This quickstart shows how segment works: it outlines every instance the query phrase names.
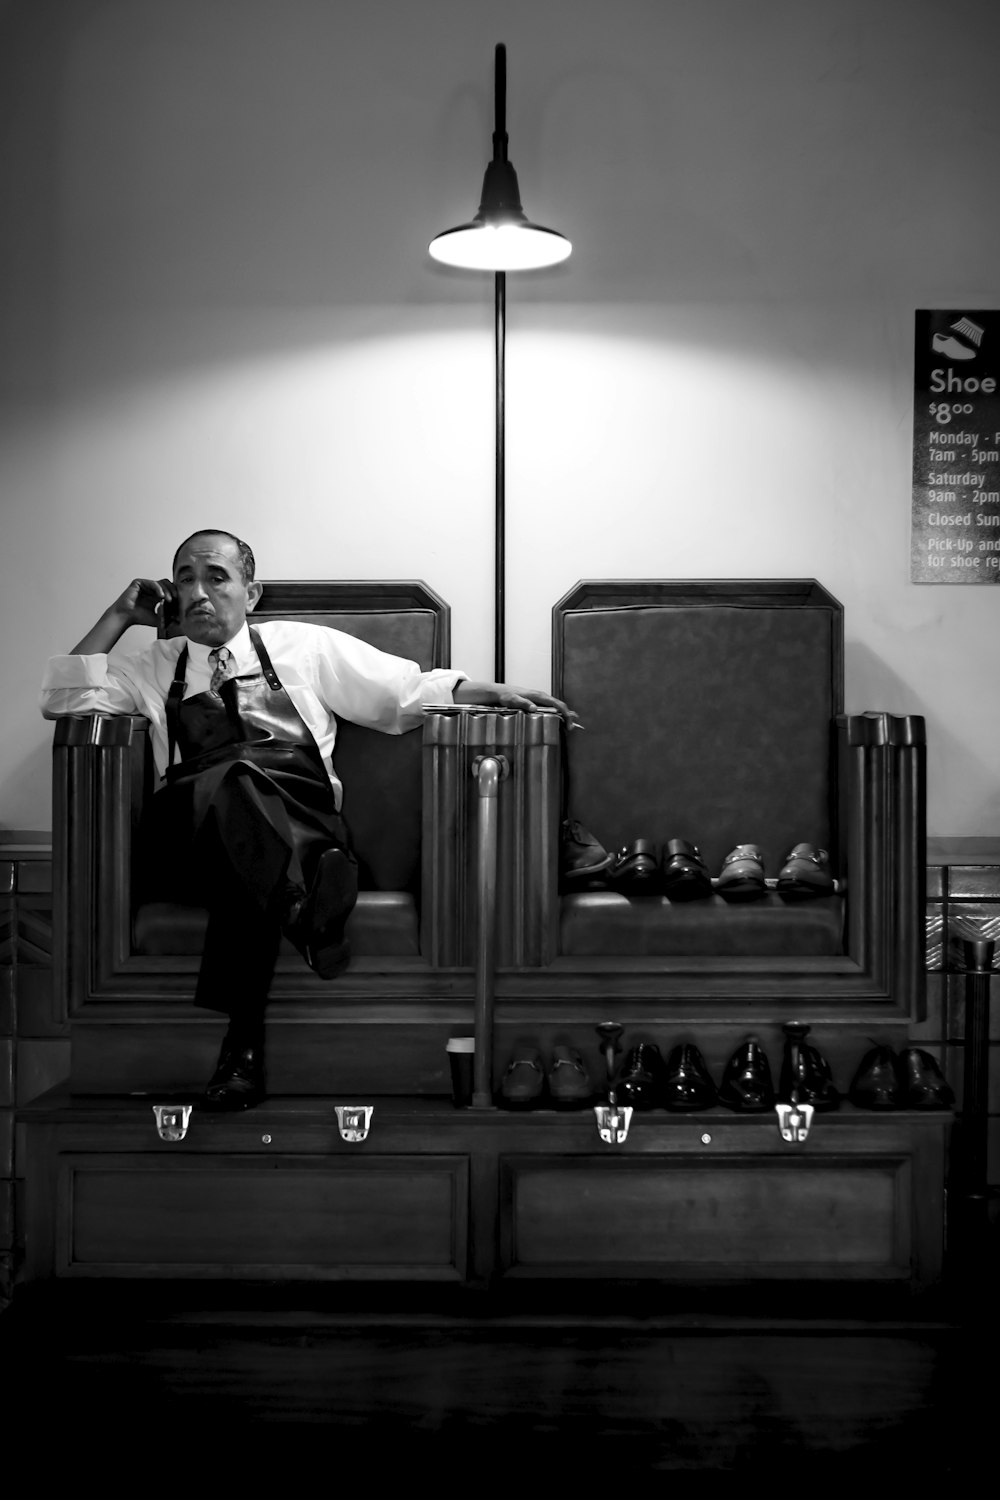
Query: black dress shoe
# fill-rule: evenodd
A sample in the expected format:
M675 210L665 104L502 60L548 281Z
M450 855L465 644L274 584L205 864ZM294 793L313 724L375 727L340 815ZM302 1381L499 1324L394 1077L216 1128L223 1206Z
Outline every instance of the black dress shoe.
M639 838L624 846L617 854L609 872L609 881L611 888L627 895L645 895L652 894L658 882L658 861L656 844L649 839Z
M719 1090L719 1101L731 1109L750 1113L763 1112L773 1108L775 1100L771 1071L767 1057L755 1036L750 1036L733 1053L725 1067Z
M902 1082L902 1108L934 1110L951 1108L955 1102L954 1092L946 1080L932 1054L918 1047L910 1047L902 1050L899 1056L899 1070Z
M685 1043L674 1047L667 1059L663 1098L665 1107L670 1110L695 1110L713 1107L717 1102L717 1091L708 1071L704 1058L697 1046L691 1043Z
M618 1103L640 1110L651 1109L662 1105L665 1070L663 1059L658 1046L654 1043L642 1042L629 1049L615 1085L615 1093Z
M263 1044L240 1044L227 1036L223 1042L217 1067L205 1090L203 1105L210 1109L220 1111L238 1111L252 1108L265 1098L263 1062L264 1054Z
M577 821L567 819L562 823L560 842L560 870L563 879L574 886L588 881L608 871L613 862L613 855L602 846L597 838Z
M800 843L793 847L786 856L777 879L776 888L779 894L787 899L796 900L815 898L832 894L835 888L833 875L827 850L807 843Z
M839 1109L840 1096L834 1084L829 1064L817 1048L804 1041L811 1027L803 1023L787 1022L782 1025L786 1040L778 1090L778 1099L782 1102L810 1104L818 1111Z
M357 866L352 856L340 848L329 848L321 854L309 893L291 904L282 921L283 931L314 971L323 979L332 979L344 971L350 962L350 947L344 931L346 922L357 901Z
M716 883L716 891L728 901L741 902L759 899L766 894L764 863L759 848L752 844L740 844L726 855Z
M848 1092L849 1100L858 1107L876 1110L890 1110L899 1108L902 1100L902 1090L896 1055L888 1045L875 1044L862 1058L856 1070Z
M663 889L671 901L681 901L705 898L712 894L711 877L697 847L683 839L676 838L668 841L664 846L662 864Z

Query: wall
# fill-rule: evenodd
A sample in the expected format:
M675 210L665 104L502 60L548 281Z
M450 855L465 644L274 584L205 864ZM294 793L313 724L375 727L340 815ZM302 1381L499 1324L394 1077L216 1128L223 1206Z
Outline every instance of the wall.
M528 213L575 241L563 268L508 279L509 680L548 686L549 608L581 576L816 576L846 605L849 707L925 713L930 737L929 832L946 835L1000 833L994 597L988 588L912 585L907 581L913 309L998 307L995 67L1000 8L984 0L294 0L10 0L0 7L0 522L0 608L8 646L0 659L0 828L50 827L48 733L34 706L44 657L69 646L136 573L163 574L177 540L196 525L221 524L251 538L264 576L422 576L453 604L454 660L479 677L492 673L492 279L435 267L424 248L435 232L471 217L491 145L493 45L508 44L510 150Z

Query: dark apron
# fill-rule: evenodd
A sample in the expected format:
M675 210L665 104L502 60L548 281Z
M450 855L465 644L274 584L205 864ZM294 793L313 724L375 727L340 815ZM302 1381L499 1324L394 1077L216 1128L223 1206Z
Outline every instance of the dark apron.
M237 764L280 795L291 827L294 847L308 882L316 857L330 845L349 848L347 829L336 807L334 791L314 737L277 676L259 632L250 627L250 636L261 668L257 672L225 680L218 691L209 690L184 698L188 653L187 644L180 653L166 703L168 743L167 787L152 800L163 803L156 833L169 841L171 833L194 839L225 782ZM181 761L173 764L179 748Z

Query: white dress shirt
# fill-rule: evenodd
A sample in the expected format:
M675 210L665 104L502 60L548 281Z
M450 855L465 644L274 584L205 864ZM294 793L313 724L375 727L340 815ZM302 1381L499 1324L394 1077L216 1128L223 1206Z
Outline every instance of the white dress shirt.
M467 676L461 671L439 668L424 673L415 662L390 655L351 635L322 625L270 620L256 625L280 680L312 734L330 774L339 808L343 789L332 763L337 727L335 715L394 735L420 725L426 705L451 702L453 687ZM188 644L185 698L208 690L212 672L208 646L178 637L155 640L138 652L118 660L103 654L53 656L49 661L42 685L41 708L45 718L91 713L138 714L150 720L155 764L162 777L167 764L168 746L165 704L181 649ZM233 653L237 676L260 669L247 624L226 644Z

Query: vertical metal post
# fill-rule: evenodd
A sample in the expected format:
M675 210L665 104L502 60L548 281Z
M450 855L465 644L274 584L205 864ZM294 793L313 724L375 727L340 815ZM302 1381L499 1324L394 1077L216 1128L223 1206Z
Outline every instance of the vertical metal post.
M494 680L504 682L505 670L505 343L506 283L505 272L497 271L495 275L495 562Z
M472 1109L488 1109L493 1107L493 1040L498 840L497 806L500 782L508 773L508 764L502 755L482 755L472 765L479 795L478 842L477 860L478 918L474 1020L475 1046Z
M988 1163L989 998L995 941L988 937L962 939L963 960L966 968L964 998L965 1006L963 1095L961 1115L964 1238L966 1252L973 1267L979 1267L986 1248L988 1232Z

